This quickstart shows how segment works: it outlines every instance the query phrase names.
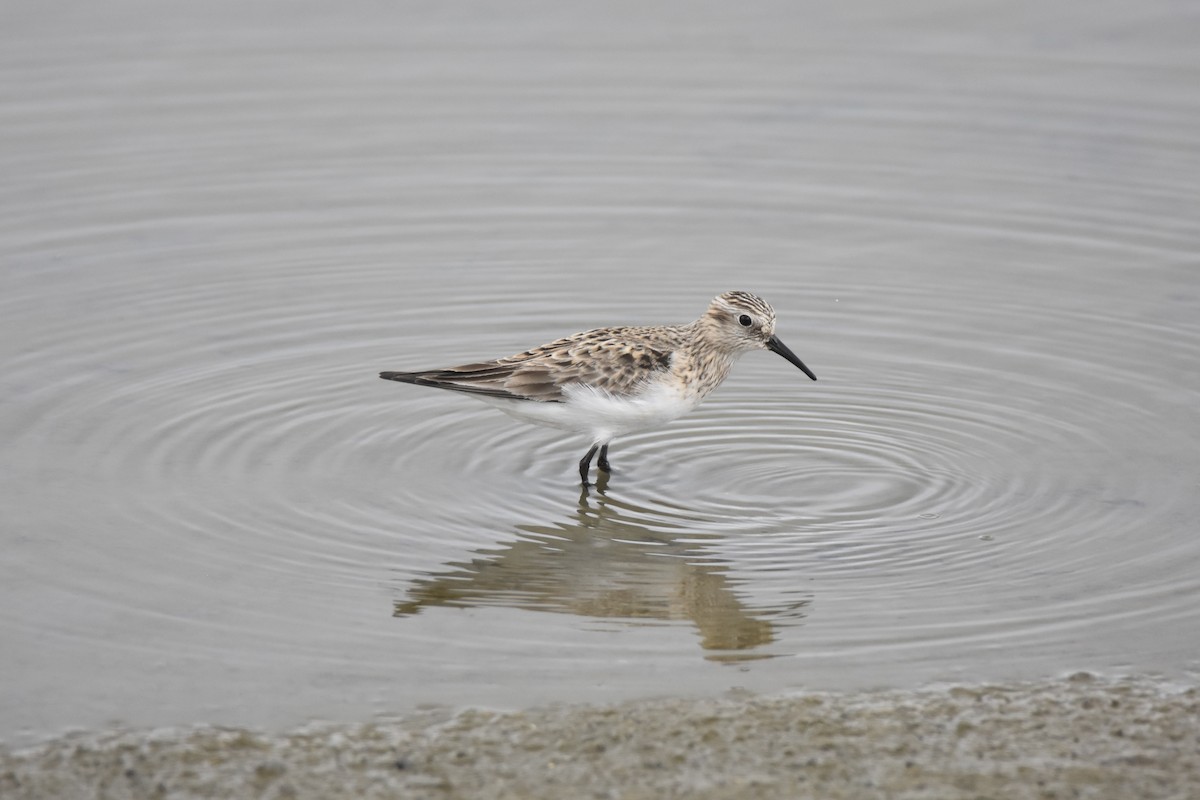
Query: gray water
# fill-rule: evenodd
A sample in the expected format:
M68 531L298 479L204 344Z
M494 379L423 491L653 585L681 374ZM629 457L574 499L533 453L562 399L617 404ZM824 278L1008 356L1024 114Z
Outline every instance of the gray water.
M217 724L280 727L310 719L353 720L435 704L520 708L552 702L801 689L911 688L937 681L1030 680L1077 670L1200 678L1200 11L1194 3L503 4L163 4L121 1L8 7L0 33L0 476L0 741L29 742L75 727ZM751 353L700 410L660 430L617 441L608 485L581 496L574 466L588 443L518 423L468 398L377 380L378 370L424 368L502 356L587 327L688 321L725 289L756 291L777 308L779 336L819 375L815 384L774 355Z

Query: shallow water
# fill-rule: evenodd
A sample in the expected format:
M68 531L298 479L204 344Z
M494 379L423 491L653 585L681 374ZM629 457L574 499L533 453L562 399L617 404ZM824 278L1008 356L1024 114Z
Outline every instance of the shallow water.
M1082 669L1195 678L1200 666L1200 224L1200 61L1195 10L1170 3L987 6L852 4L835 11L792 7L523 8L306 10L214 4L175 12L125 2L63 14L34 6L9 15L0 49L0 353L0 469L6 494L0 565L0 739L25 742L74 726L218 724L281 726L312 718L349 720L434 703L498 706L756 689L910 687L937 680L1018 680ZM377 380L378 370L429 367L499 356L590 326L690 321L720 290L755 290L777 307L780 336L821 378L815 385L775 355L748 354L704 407L664 429L615 442L611 482L581 497L574 468L587 443L521 425L470 399Z

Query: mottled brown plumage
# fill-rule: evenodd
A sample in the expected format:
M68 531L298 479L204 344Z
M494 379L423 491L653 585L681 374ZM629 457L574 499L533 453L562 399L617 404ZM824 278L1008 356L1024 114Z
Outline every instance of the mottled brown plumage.
M685 326L623 327L599 329L579 333L515 355L491 361L417 372L385 372L380 375L386 379L508 399L562 403L564 386L582 384L619 396L629 396L656 373L669 371L673 353L686 342Z
M753 349L769 349L784 357L815 380L815 376L774 334L775 314L770 305L753 294L735 291L719 295L699 319L683 325L610 327L581 332L509 357L441 369L380 373L380 378L472 394L523 421L587 433L594 444L579 466L583 484L587 484L587 468L598 449L601 469L608 471L607 447L615 436L660 425L695 407L725 379L740 353Z

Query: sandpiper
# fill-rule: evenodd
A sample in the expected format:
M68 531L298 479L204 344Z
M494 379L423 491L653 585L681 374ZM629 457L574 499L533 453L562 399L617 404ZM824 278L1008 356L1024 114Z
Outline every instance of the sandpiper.
M448 368L409 372L381 372L380 378L468 393L521 421L586 434L592 445L579 463L580 480L586 488L592 459L599 453L598 468L609 473L608 447L615 437L656 427L691 411L725 379L737 358L746 350L765 349L777 353L816 381L814 373L776 336L774 308L754 294L732 290L716 297L702 316L694 322L678 325L601 328L578 333L512 356Z

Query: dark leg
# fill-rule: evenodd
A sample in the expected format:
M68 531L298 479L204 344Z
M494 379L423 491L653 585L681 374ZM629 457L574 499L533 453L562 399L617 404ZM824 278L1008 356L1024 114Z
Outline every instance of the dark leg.
M609 446L607 442L599 449L599 458L597 464L598 468L606 473L611 472L610 464L607 459L608 448Z
M594 444L589 450L579 463L581 480L584 487L589 486L588 475L591 462L596 453L599 448L599 444Z

